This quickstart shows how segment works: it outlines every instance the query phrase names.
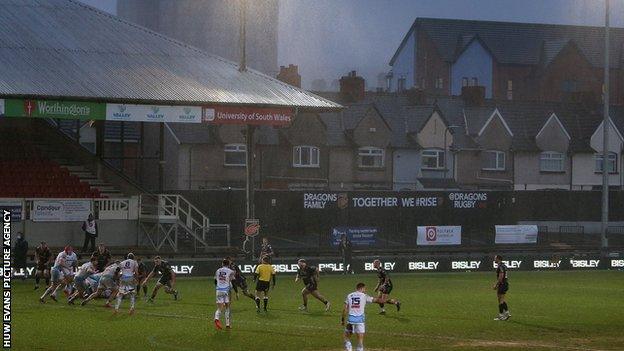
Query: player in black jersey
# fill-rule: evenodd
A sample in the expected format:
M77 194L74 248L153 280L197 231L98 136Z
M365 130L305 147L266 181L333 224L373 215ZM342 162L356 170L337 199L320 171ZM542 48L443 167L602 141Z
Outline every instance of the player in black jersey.
M298 270L295 281L296 282L300 279L302 279L305 286L301 291L303 300L303 305L298 308L302 311L307 311L307 307L308 297L310 294L320 301L325 305L325 311L329 311L331 305L330 302L321 295L318 290L319 272L317 267L308 265L306 261L301 258L298 262L299 269Z
M496 273L497 279L493 289L497 291L498 304L499 310L499 316L495 318L495 320L502 321L506 321L511 317L506 301L506 294L509 288L508 278L507 273L507 269L506 265L502 262L503 258L501 255L496 255L494 260L497 265Z
M232 288L236 295L237 301L239 296L238 289L240 287L242 294L254 300L255 300L255 296L249 292L247 283L246 278L243 274L239 267L235 264L234 259L230 257L224 258L230 262L229 268L235 272L234 278L231 282L232 284Z
M167 261L162 260L160 256L156 256L154 259L154 267L153 269L144 280L141 285L145 285L154 274L160 273L161 276L154 288L151 296L148 300L148 302L153 302L154 297L155 298L158 291L162 286L165 286L165 292L169 294L173 294L175 300L179 299L178 298L178 292L175 288L175 274Z
M147 274L147 269L145 264L139 256L136 261L137 261L138 265L138 273L137 280L139 284L146 278ZM148 289L147 285L142 285L143 295L143 296L146 300L147 296ZM140 293L141 287L139 285L137 293Z
M52 254L50 250L45 241L42 241L39 246L35 250L36 267L35 280L35 291L39 288L40 277L44 277L46 286L49 286L50 282L50 267L52 263Z
M395 305L398 311L400 311L401 305L400 301L393 299L388 299L389 295L393 289L393 285L388 273L384 270L380 260L376 259L373 263L373 267L377 270L378 282L374 292L378 292L378 296L379 300L384 301L390 304ZM384 302L378 304L381 309L380 314L385 314L386 312L384 306Z

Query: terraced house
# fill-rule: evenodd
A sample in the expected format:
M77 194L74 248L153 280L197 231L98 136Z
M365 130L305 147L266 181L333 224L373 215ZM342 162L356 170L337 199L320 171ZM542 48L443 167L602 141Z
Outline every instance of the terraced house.
M602 156L602 111L599 104L590 100L582 102L541 102L487 99L484 86L464 87L462 96L435 96L413 88L400 93L365 92L362 78L352 72L343 78L342 90L337 93L324 93L325 97L346 106L344 111L297 116L289 127L260 127L255 135L257 146L254 153L256 187L260 189L308 190L416 190L485 189L530 190L545 189L593 190L601 188ZM228 125L200 125L168 124L165 129L165 187L169 190L240 188L244 186L246 149L243 127ZM623 188L622 156L624 109L614 105L609 129L611 157L606 161L612 187ZM151 172L143 172L144 181L150 182Z
M559 101L587 96L600 97L604 62L604 28L600 27L480 21L425 18L417 18L407 33L390 61L391 70L388 76L388 90L394 92L416 87L431 94L459 96L465 86L484 86L486 98L501 100L524 100ZM624 28L612 28L610 39L611 101L619 105L623 100L623 68Z

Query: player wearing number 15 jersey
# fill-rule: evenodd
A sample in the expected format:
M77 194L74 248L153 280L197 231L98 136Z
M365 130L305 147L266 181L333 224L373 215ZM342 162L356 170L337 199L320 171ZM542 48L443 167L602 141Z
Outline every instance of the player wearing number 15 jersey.
M365 308L367 303L381 303L384 301L380 298L374 298L366 294L366 288L364 283L358 283L355 291L347 295L344 305L341 322L345 326L344 339L344 346L346 351L352 351L351 336L356 333L357 337L357 342L356 351L363 351L364 349L363 343L365 331Z
M216 300L217 306L214 317L215 327L220 330L222 326L220 319L221 313L225 312L226 329L230 329L230 292L232 285L232 281L235 275L235 271L231 269L229 260L225 259L222 262L222 267L218 269L215 273Z

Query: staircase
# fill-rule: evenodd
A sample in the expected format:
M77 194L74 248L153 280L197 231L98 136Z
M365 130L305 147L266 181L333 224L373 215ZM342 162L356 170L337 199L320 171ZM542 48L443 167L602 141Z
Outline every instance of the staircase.
M194 206L181 195L169 194L161 194L159 195L141 195L139 223L142 233L146 236L149 243L157 252L171 250L176 253L183 252L195 253L230 248L230 226L222 224L211 224L209 218Z

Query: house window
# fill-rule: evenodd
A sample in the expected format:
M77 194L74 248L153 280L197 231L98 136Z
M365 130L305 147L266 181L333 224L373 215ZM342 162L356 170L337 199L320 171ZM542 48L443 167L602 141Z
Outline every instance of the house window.
M468 83L469 81L467 77L463 77L462 80L462 87L467 87L468 85Z
M545 172L560 172L564 171L564 154L557 152L544 152L540 154L540 171Z
M224 148L224 155L225 153L224 164L226 166L246 166L246 145L242 144L227 144Z
M320 152L318 147L310 146L295 146L293 149L293 167L304 167L319 168L319 156Z
M482 154L482 170L505 171L505 152L499 151L484 151Z
M478 86L478 79L477 77L474 77L471 79L470 86Z
M403 92L405 90L405 86L406 80L405 78L399 78L397 82L397 91L399 92Z
M358 162L360 167L367 168L379 168L384 166L384 150L379 148L371 147L363 147L358 150Z
M437 170L445 168L445 152L442 150L423 150L421 154L422 165L422 169L431 170Z
M507 95L506 93L507 100L513 100L513 82L512 80L508 80L507 83Z
M578 82L575 80L564 80L562 83L561 90L564 92L577 92L578 90Z
M608 156L608 172L611 173L617 173L617 154L612 152L610 152ZM600 173L604 172L603 171L603 155L601 152L600 154L596 154L594 155L595 165L595 172Z
M443 78L439 77L438 77L435 82L435 88L438 89L442 89L444 88L443 83Z

